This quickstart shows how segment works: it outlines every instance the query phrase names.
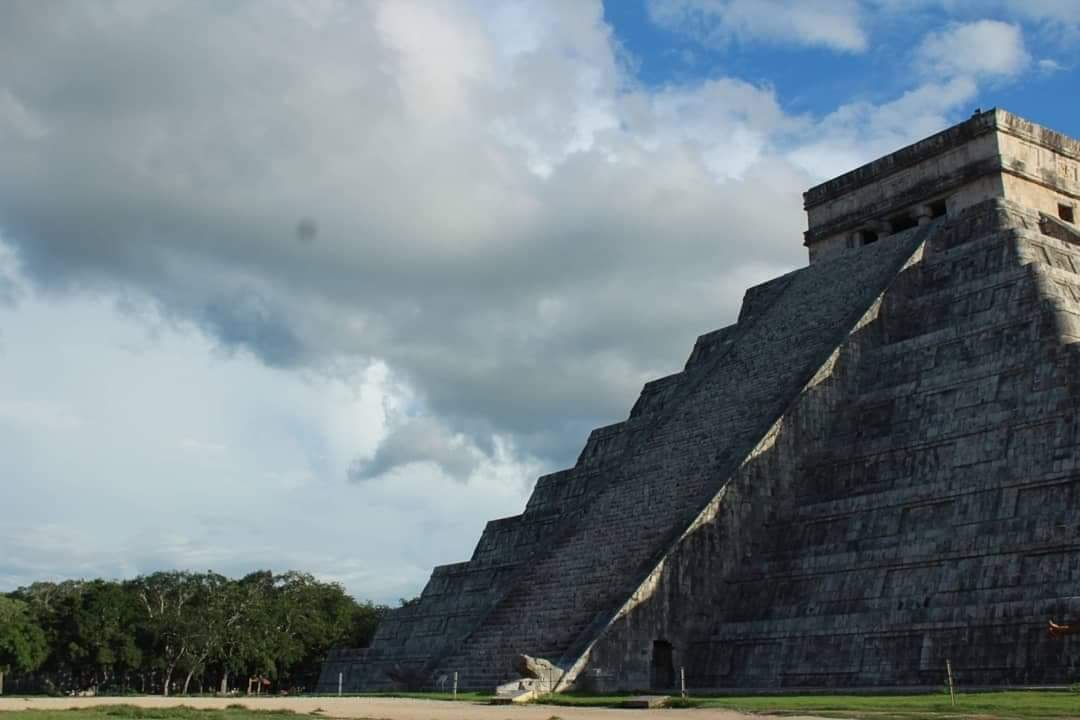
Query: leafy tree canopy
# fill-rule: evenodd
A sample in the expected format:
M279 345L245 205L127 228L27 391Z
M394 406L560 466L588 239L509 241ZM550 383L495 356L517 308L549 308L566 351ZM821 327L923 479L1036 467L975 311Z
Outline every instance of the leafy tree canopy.
M0 671L35 672L39 687L60 690L137 687L145 691L186 692L210 682L223 691L235 684L244 687L249 677L269 678L281 689L313 688L327 650L340 647L367 646L387 608L352 599L339 584L319 581L310 574L292 571L278 574L262 570L234 580L213 572L163 571L124 581L96 580L34 583L0 599Z
M0 595L0 673L12 670L31 671L40 666L47 656L48 650L45 634L33 619L26 603Z

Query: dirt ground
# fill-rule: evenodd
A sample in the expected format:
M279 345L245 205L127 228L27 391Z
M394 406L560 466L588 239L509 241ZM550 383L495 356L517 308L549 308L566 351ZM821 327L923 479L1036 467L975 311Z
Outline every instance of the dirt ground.
M0 696L0 711L31 709L53 710L122 703L148 707L184 705L200 708L222 708L231 703L240 703L253 710L290 709L298 713L310 713L320 708L327 718L369 718L381 720L548 720L554 716L566 720L741 720L751 716L728 710L715 709L663 710L634 710L546 706L542 705L494 706L476 703L394 698L319 697L311 698L168 698L148 696L125 698L24 698ZM817 720L809 716L785 716L785 720Z

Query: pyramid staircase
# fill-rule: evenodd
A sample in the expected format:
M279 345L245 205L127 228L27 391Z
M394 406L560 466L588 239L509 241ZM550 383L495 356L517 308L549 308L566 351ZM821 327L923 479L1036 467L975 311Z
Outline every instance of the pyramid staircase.
M1080 392L1080 246L1038 232L1039 218L999 201L930 241L922 261L904 272L882 308L882 342L861 359L856 397L839 412L827 444L803 459L792 506L763 529L761 546L730 580L709 638L692 640L688 660L697 686L941 686L948 659L959 681L971 687L1075 681L1080 655L1074 639L1050 640L1046 626L1048 619L1080 618L1080 428L1076 415Z

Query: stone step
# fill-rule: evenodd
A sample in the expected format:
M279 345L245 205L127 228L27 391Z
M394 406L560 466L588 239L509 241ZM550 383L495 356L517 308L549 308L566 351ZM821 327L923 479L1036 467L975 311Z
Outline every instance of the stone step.
M969 589L941 591L925 587L906 587L901 583L892 584L884 572L859 575L842 590L831 592L823 590L802 596L797 590L789 594L796 597L778 597L770 592L759 592L751 585L734 585L732 589L745 594L737 606L727 608L723 623L778 622L794 618L842 618L828 622L848 623L858 616L869 617L876 614L882 623L902 611L917 613L923 618L930 609L943 618L960 611L967 613L978 607L1004 607L1029 603L1033 595L1051 602L1048 618L1073 617L1080 609L1080 583L1076 579L999 587L974 587ZM877 595L883 588L888 590L889 595ZM782 584L774 589L787 590ZM858 592L860 584L866 592ZM809 585L787 586L801 588Z
M810 480L811 487L805 487L790 515L778 515L773 522L805 526L818 523L818 533L840 533L838 527L852 522L852 518L871 510L882 514L907 512L910 517L897 517L912 527L925 523L918 519L930 510L942 516L936 521L962 524L975 521L974 513L986 511L979 519L994 520L1016 515L1035 516L1044 514L1037 502L1075 503L1074 489L1080 466L1075 454L1080 448L1072 443L1057 445L1047 437L1036 460L1017 449L991 461L978 463L949 473L948 460L956 455L956 449L948 444L931 446L921 451L932 461L941 461L945 467L923 476L913 469L884 467L895 455L886 453L851 464L839 465L832 472L836 480L836 489L827 488L829 468L821 468L814 472L820 478ZM871 536L896 533L896 523L889 523L876 530L865 527L859 528ZM1031 431L1052 434L1056 425L1050 422ZM1031 471L1014 480L1025 462L1032 464ZM1011 509L1016 497L1021 500L1020 510ZM998 442L997 435L974 439ZM951 512L948 503L958 503ZM835 492L846 487L848 493Z
M1080 549L1080 527L1074 522L1043 526L1032 520L1029 526L1018 522L1019 527L1011 532L963 535L955 532L955 540L951 542L917 541L915 532L907 536L909 543L899 542L906 536L896 535L897 542L870 549L837 550L833 552L807 552L772 561L762 559L752 563L736 576L740 581L759 578L788 579L828 573L853 573L871 567L903 568L945 561L959 562L964 559L983 557L989 548L1000 548L998 556L1004 558L1035 554L1051 549Z
M892 599L885 601L869 601L867 611L818 615L810 611L784 616L771 615L758 619L721 623L711 638L726 642L755 640L760 641L786 637L800 637L914 633L1001 626L1018 626L1044 633L1049 620L1080 610L1079 587L1074 585L1069 595L1032 598L995 602L978 602L945 606L917 607L906 606L902 608Z
M1076 510L1071 508L1041 515L981 520L955 525L949 524L935 530L915 530L871 537L861 537L856 530L854 539L817 545L807 541L796 532L789 532L786 538L757 557L746 575L783 573L785 568L803 565L813 560L813 567L845 566L853 558L885 559L894 554L901 554L917 562L927 559L975 554L999 542L1010 548L1033 547L1041 545L1057 546L1080 538L1080 528L1075 525Z
M900 360L912 361L917 358L920 362L916 369L922 371L931 369L952 368L952 363L944 366L942 362L955 363L956 356L935 352L942 346L962 342L973 349L969 356L976 361L988 355L1003 351L1000 346L986 346L986 339L1006 330L1027 331L1034 339L1039 340L1039 322L1042 314L1039 308L1039 300L1033 295L1027 306L1017 303L1013 304L1009 312L1003 313L995 309L970 315L949 323L940 328L928 328L900 339L892 339L867 353L868 369L885 367ZM878 373L869 373L867 379L895 384L895 381ZM1008 346L1009 355L1015 350L1024 350L1023 346Z
M868 507L880 497L885 503L905 494L930 500L933 488L940 488L950 494L978 487L978 475L985 480L981 490L1003 490L1015 486L1017 481L1011 479L1026 461L1035 465L1024 479L1033 486L1052 483L1063 476L1077 472L1076 461L1059 457L1066 449L1053 447L1048 439L1042 449L1045 455L1036 462L1030 457L1032 451L1000 449L990 458L980 454L969 466L957 468L953 478L948 477L950 466L962 451L979 442L1008 443L1014 440L1005 432L987 437L977 436L958 448L955 443L937 443L914 449L912 453L917 459L903 464L902 453L894 450L859 458L850 463L838 463L834 472L837 488L830 488L827 469L818 469L793 496L799 514L808 520L815 516L823 519L836 515L848 515ZM920 474L916 465L921 462L939 462L942 466L927 474ZM998 484L986 484L987 477L999 478ZM1054 430L1052 425L1031 431ZM845 495L836 491L842 487L849 489Z
M994 384L1000 376L1031 372L1031 357L1022 353L1018 355L1010 354L999 357L985 356L979 362L956 368L949 373L939 376L931 374L900 383L872 372L862 383L857 394L845 412L854 412L860 408L878 405L915 395L925 396L952 390L961 391L983 384ZM872 366L874 357L868 353Z
M1024 309L1030 309L1037 301L1037 265L1033 264L1020 269L991 275L976 282L965 283L936 291L937 298L916 297L893 300L893 305L886 309L885 329L888 344L910 343L918 348L918 338L946 332L955 324L988 324L988 316L1017 317Z
M649 421L633 434L633 447L624 451L617 441L626 439L627 424L594 433L596 443L610 441L618 462L610 468L612 476L588 504L587 516L551 541L527 563L527 571L483 613L460 645L435 662L437 670L458 672L464 687L494 687L513 673L510 659L519 652L558 659L593 626L595 618L622 603L658 556L701 510L845 337L915 248L922 230L863 251L797 271L755 294L748 293L748 305L736 331L740 341L709 357L698 357L681 376L651 384L633 414Z

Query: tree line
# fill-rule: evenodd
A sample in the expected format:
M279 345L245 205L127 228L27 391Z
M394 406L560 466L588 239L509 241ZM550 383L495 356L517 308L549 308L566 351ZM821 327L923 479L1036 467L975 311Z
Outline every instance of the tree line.
M250 689L252 681L275 692L313 691L325 652L334 647L366 647L387 607L352 599L339 584L322 582L305 573L259 571L235 580L213 572L200 573L174 571L153 573L122 582L103 579L37 583L0 596L0 693L7 673L9 689L24 692L164 693L221 692Z

